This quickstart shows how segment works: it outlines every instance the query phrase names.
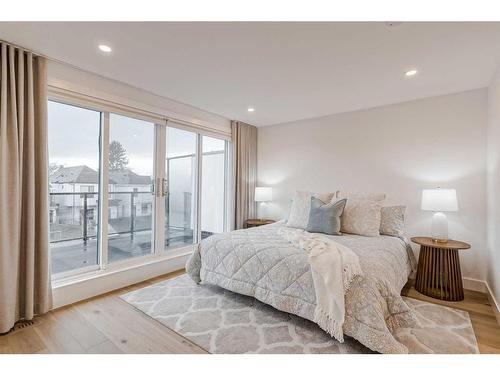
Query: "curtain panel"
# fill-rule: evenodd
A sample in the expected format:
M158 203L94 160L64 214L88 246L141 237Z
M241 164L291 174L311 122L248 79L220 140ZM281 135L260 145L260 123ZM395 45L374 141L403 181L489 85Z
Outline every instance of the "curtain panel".
M46 63L44 58L35 56L31 53L0 42L0 333L8 332L19 320L31 320L36 315L47 312L52 304L49 263L48 192L47 143L47 124Z
M235 229L239 229L243 228L246 220L250 218L255 218L257 213L256 204L254 201L254 195L257 179L257 127L236 121L231 122L234 149L235 181L235 224Z

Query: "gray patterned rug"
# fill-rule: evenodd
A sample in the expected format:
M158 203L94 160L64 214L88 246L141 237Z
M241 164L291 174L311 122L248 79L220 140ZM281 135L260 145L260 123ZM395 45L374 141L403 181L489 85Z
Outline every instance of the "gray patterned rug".
M120 296L125 301L211 353L373 353L357 341L346 336L343 344L333 339L315 324L299 317L279 311L252 298L233 293L217 287L196 285L187 275L183 275ZM396 332L395 337L409 348L410 353L479 353L477 343L468 313L463 311L404 297L406 302L413 308L420 321L421 328L401 329Z

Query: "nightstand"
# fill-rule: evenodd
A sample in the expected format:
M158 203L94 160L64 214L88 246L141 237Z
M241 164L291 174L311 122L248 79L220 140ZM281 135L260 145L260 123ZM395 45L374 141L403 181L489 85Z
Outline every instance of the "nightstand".
M262 219L247 219L245 222L245 228L257 227L263 225L270 224L275 222L274 220Z
M448 301L460 301L464 299L464 294L460 267L458 250L470 249L470 245L464 242L450 240L444 243L437 242L429 237L412 237L411 241L421 246L420 251L415 285L415 289L422 294L435 298Z

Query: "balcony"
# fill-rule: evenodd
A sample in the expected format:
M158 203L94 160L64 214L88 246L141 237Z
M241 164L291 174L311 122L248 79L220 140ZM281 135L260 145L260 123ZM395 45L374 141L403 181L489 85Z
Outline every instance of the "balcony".
M98 194L94 192L70 193L63 193L51 192L50 197L50 236L52 272L54 274L92 266L99 264L98 255ZM154 196L149 192L127 192L110 192L108 214L108 262L112 263L118 261L151 254L153 250L153 233L152 229ZM184 206L184 211L180 213L169 212L169 203L172 199L166 199L167 223L165 227L165 248L171 249L192 244L194 231L191 227L190 207L191 195L185 193L179 206ZM208 237L214 233L201 231L202 239ZM175 218L181 216L181 221Z

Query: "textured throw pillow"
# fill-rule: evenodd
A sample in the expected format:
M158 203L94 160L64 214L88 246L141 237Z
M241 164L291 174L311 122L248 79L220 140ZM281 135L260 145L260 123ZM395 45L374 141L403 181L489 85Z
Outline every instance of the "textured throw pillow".
M317 233L322 233L330 235L340 235L340 217L342 214L347 200L343 199L335 202L331 202L326 204L318 198L311 197L311 203L308 222L305 231Z
M380 234L399 237L403 236L404 226L405 222L405 218L406 206L391 206L387 207L382 207L381 212Z
M382 206L385 199L385 194L372 194L357 193L346 195L347 201L344 211L341 217L341 232L373 237L380 235L381 211Z
M319 199L325 203L329 203L340 192L321 194L314 193L307 191L296 191L293 200L286 226L296 228L305 229L307 225L308 221L311 202L311 197L315 196L314 197Z

